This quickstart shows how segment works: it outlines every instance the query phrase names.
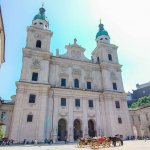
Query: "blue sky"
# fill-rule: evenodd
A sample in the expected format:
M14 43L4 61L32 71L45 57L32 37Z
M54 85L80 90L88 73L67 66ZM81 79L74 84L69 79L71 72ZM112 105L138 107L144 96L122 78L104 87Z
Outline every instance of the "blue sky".
M118 50L119 62L123 65L122 69L122 73L124 86L126 92L135 89L135 84L137 83L141 84L150 81L149 56L150 58L150 21L149 17L150 11L150 4L149 0L112 0L114 1L106 0L44 0L45 3L46 15L49 18L50 28L53 32L53 36L51 42L51 51L54 55L57 48L60 50L60 54L65 52L65 45L72 43L74 38L77 38L77 43L86 49L85 55L90 58L92 50L96 47L95 36L98 30L99 21L101 17L103 23L111 38L111 43L119 46ZM37 14L42 3L42 0L0 0L3 16L4 25L5 29L6 40L5 51L6 62L1 66L0 71L0 96L4 99L10 99L11 96L16 94L16 87L15 82L19 80L21 71L22 63L22 50L25 46L26 40L26 27L31 25L33 17Z

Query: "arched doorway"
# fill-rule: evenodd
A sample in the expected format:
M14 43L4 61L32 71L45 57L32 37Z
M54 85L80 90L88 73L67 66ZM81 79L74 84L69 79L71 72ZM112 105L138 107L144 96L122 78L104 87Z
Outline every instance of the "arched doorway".
M74 139L75 141L81 137L82 137L81 123L80 122L78 119L75 119L74 122Z
M136 126L133 126L133 132L136 139L138 135Z
M0 123L0 140L5 137L6 127L6 125L2 123Z
M64 141L67 135L67 129L66 131L67 126L66 128L67 124L65 119L60 119L58 123L58 140L60 141Z
M96 136L95 127L94 129L94 124L93 120L89 120L88 123L88 131L89 137L95 137Z

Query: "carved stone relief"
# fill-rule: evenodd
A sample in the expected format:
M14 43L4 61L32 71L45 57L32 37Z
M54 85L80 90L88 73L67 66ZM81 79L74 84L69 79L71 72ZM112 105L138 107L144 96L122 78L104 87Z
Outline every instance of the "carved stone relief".
M117 80L117 77L115 73L113 72L110 73L111 80Z
M41 69L41 67L40 60L36 58L33 58L32 63L32 68L35 69Z

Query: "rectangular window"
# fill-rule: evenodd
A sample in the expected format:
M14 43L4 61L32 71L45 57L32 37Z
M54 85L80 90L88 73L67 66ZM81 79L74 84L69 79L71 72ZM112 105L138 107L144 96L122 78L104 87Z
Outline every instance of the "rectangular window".
M76 107L80 107L80 99L75 99L75 105Z
M115 101L116 108L120 108L120 104L119 101Z
M93 108L93 100L89 100L89 107L92 108Z
M112 61L112 55L110 54L108 54L108 57L109 61Z
M87 89L91 89L91 82L87 82Z
M29 98L29 103L35 103L35 101L36 95L30 95Z
M113 85L113 90L117 90L117 84L116 83L112 83Z
M118 118L118 123L121 124L122 124L122 119L120 118Z
M1 118L3 121L6 117L6 112L2 112L1 114Z
M66 106L66 98L61 98L61 106Z
M32 122L33 118L33 115L28 115L27 118L27 122Z
M32 81L37 81L38 79L38 73L34 72L32 74Z
M66 79L62 78L61 81L61 86L64 86L65 88L66 84Z

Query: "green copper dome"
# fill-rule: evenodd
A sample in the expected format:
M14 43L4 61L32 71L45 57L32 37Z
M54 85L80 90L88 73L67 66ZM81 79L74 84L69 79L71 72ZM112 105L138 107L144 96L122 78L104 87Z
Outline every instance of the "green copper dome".
M104 35L109 36L108 32L104 29L104 25L100 23L99 28L99 30L97 34L96 33L96 38L97 38L102 35Z
M41 19L47 21L48 23L48 20L46 16L45 15L45 10L42 6L39 10L39 12L33 19L33 21L37 19Z

